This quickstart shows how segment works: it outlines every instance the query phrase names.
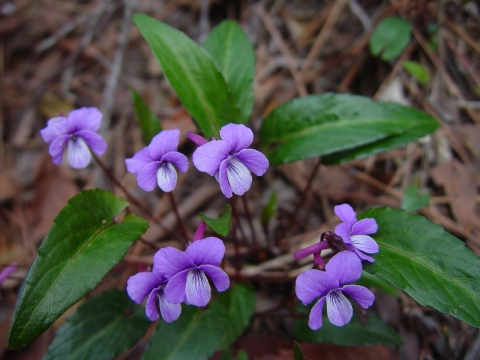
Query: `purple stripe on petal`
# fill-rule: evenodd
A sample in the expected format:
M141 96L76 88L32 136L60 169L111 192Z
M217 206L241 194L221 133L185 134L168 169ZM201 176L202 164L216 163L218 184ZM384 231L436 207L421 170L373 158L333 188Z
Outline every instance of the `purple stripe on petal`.
M339 288L339 284L337 280L328 274L322 271L316 270L308 270L298 276L296 280L296 285L295 290L297 297L301 300L304 305L311 303L315 299L319 297L325 296L330 290Z
M106 143L100 135L95 132L88 130L82 130L75 133L75 136L83 138L92 151L97 155L101 155L106 152L107 145Z
M374 239L367 235L354 235L350 237L353 245L358 249L364 252L369 253L376 253L379 251L379 247L377 243Z
M329 319L332 324L339 326L343 326L351 320L353 314L353 310L352 306L340 290L332 292L328 294L326 298L327 304L327 314Z
M356 221L356 215L353 209L350 205L346 204L342 204L342 205L335 206L334 209L335 214L339 217L341 221L347 223L350 227L351 228Z
M319 299L319 300L312 308L309 316L309 320L308 324L311 329L313 330L317 330L322 327L322 313L323 307L326 299L327 298L323 297Z
M160 163L156 161L148 164L144 166L138 174L137 178L137 182L140 188L146 191L150 191L154 190L157 184L157 171Z
M223 140L229 144L232 152L237 152L250 146L253 141L253 134L252 130L244 125L240 124L229 124L222 127L220 131L220 135Z
M91 155L90 150L86 142L80 137L71 138L68 142L67 155L68 160L70 164L73 168L84 168L89 164L91 159Z
M219 265L225 253L225 246L223 242L219 239L215 237L208 237L201 240L196 241L189 245L185 251L185 254L191 258L194 264L198 266L200 265L207 264L217 266Z
M145 147L139 151L131 158L125 159L125 163L128 171L135 174L138 174L145 165L153 161L149 154L148 148L146 147Z
M215 266L211 265L202 265L198 268L205 272L211 279L218 291L221 292L227 290L230 285L230 281L228 275L221 269Z
M342 291L347 294L363 308L365 309L369 307L374 303L375 297L373 293L368 289L362 286L356 285L347 285L343 287Z
M257 176L261 176L265 173L269 166L269 162L265 155L258 151L253 149L244 149L234 156L236 158L242 162L247 168Z
M158 320L159 316L158 310L156 305L157 303L157 295L159 290L158 288L154 288L150 293L150 294L147 301L145 309L147 317L152 321Z
M211 141L201 146L196 149L192 156L192 160L196 168L200 171L205 172L212 176L219 170L222 161L226 159L230 151L230 146L226 142L219 140L215 141Z
M378 229L378 226L375 219L371 218L366 218L357 222L353 225L352 230L350 235L355 235L372 234L376 233Z
M102 117L102 113L98 109L94 107L82 107L84 108L77 109L70 112L68 116L68 121L72 126L74 131L85 130L97 131L100 127Z
M249 171L245 165L241 161L234 157L232 157L228 160L227 171L227 175L228 181L233 193L237 195L242 196L245 192L249 190L252 182L252 177Z
M127 281L127 286L126 290L131 299L137 303L140 304L152 289L158 287L162 283L162 279L155 274L148 272L141 272L137 274L130 277Z
M167 153L161 158L162 162L169 162L173 164L179 171L184 172L188 169L188 158L183 154L176 151L172 151Z
M176 129L171 130L163 130L153 138L150 144L148 145L149 153L153 160L159 160L167 153L172 151L176 151L179 142L180 130Z
M165 295L167 301L173 304L179 304L184 301L186 293L187 276L190 270L185 270L178 273L169 280L166 286L164 291Z
M177 320L181 313L182 308L180 304L172 304L168 302L164 294L163 288L158 292L157 297L158 301L160 310L162 317L166 322L170 323L176 320Z
M186 292L186 298L190 304L197 306L205 306L209 302L211 295L211 289L208 280L204 271L196 269L189 270L187 276L185 294Z
M165 192L171 192L175 187L177 179L177 173L174 167L171 163L162 163L158 168L156 176L157 176L157 183L161 190Z
M359 279L361 275L362 267L361 262L358 258L353 252L347 250L338 253L330 259L326 266L326 272L333 277L338 280L341 285L347 283L353 282Z
M228 160L224 160L221 164L219 171L215 176L216 180L220 183L220 188L222 192L226 198L231 198L233 194L232 189L228 181L227 173L227 169L229 161Z
M154 257L154 266L160 273L164 274L166 278L170 278L180 272L191 268L195 268L195 265L188 255L181 251L175 248L171 247L166 247L157 251ZM193 244L189 245L192 246Z

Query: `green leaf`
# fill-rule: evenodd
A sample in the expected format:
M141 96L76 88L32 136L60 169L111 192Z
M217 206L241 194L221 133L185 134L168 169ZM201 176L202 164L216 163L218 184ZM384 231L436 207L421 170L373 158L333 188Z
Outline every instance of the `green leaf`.
M212 136L219 137L218 132L221 127L229 123L243 123L243 119L234 97L219 69L212 59L205 50L196 44L183 33L144 14L135 14L132 19L149 45L160 64L166 77L189 113L192 115L203 134L207 139Z
M376 56L381 55L382 60L388 61L397 57L404 51L410 41L411 35L411 28L409 23L405 20L399 17L391 17L383 20L379 23L373 32L369 44L371 53Z
M234 357L233 352L234 351L230 348L225 351L219 356L218 360L248 360L248 355L245 351L241 349L237 352L236 357Z
M125 291L113 290L101 294L90 299L79 307L77 311L59 328L53 341L49 347L43 360L64 359L74 360L111 359L133 346L145 333L151 324L145 314L145 309L131 301Z
M402 340L395 332L395 331L375 316L373 312L369 311L364 324L362 324L355 313L350 322L341 327L336 326L330 323L326 314L323 315L323 325L319 330L313 331L308 326L308 315L311 309L316 302L315 300L310 306L306 307L297 302L297 311L302 314L308 314L304 317L300 317L295 320L295 334L298 340L306 342L317 343L332 343L337 345L346 346L386 345L392 345L401 344ZM324 307L324 313L326 313L325 306Z
M374 274L371 274L363 270L360 279L354 284L368 287L372 287L382 291L393 296L398 297L398 290L392 285L387 281Z
M270 150L266 153L271 165L291 162L311 157L322 156L322 163L337 163L367 156L399 146L424 136L438 127L438 122L429 115L417 110L394 103L382 102L375 102L366 97L351 95L331 94L313 95L295 99L280 106L271 112L263 122L260 131L260 139L263 146L268 146Z
M409 61L403 61L403 66L411 75L415 77L420 84L424 85L428 85L430 78L428 70L421 64L417 62Z
M303 352L300 347L297 341L294 341L293 348L294 356L294 360L306 360L304 356Z
M261 217L261 224L265 226L268 222L275 214L277 211L277 197L275 192L272 192L268 202L262 212Z
M215 351L226 327L228 319L228 314L224 306L218 303L211 303L208 311L204 311L200 308L182 305L182 313L177 321L170 323L163 321L159 321L156 332L152 336L146 349L143 359L148 360L198 359L209 358Z
M127 212L122 220L121 215L129 205L125 200L107 191L96 189L83 191L71 199L59 214L41 246L23 284L18 298L9 336L9 347L13 349L26 345L46 330L55 320L96 286L112 267L120 261L133 242L146 231L148 225L145 220Z
M420 195L418 186L413 185L409 185L405 191L401 204L402 209L404 209L413 212L422 208L427 205L430 199L430 195L426 194Z
M244 284L237 284L227 291L219 294L218 301L228 310L229 316L229 321L218 348L221 349L225 348L235 341L242 333L247 325L249 324L251 316L253 315L255 307L255 295L252 288Z
M375 218L378 225L378 232L373 236L381 248L379 253L374 255L375 262L364 266L365 270L383 278L405 292L421 305L430 307L464 321L473 326L480 327L480 258L467 248L464 243L448 233L441 227L422 217L403 210L387 208L379 208L363 212L358 218Z
M229 232L230 228L230 224L232 208L228 203L224 211L221 215L220 215L218 219L213 219L206 216L202 213L200 213L200 217L207 225L210 229L219 234L223 236L227 236Z
M235 98L242 115L243 122L247 123L250 117L253 106L253 80L255 69L255 54L252 46L246 35L236 21L227 20L222 22L212 30L210 34L204 42L203 47L210 55L217 65L224 77Z
M160 121L150 110L147 105L136 91L132 89L131 91L135 113L140 127L142 132L142 136L145 146L151 143L152 138L156 135L162 130L161 126Z

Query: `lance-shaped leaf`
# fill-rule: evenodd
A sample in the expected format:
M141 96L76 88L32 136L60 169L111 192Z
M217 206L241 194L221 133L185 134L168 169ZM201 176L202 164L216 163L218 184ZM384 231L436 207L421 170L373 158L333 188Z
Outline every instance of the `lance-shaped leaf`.
M151 323L146 316L144 308L135 304L127 295L125 291L113 290L92 298L80 306L76 312L68 318L65 324L57 330L56 335L43 360L63 359L78 360L103 359L111 359L133 346L146 332Z
M375 262L371 264L366 264L364 269L383 278L405 292L421 305L430 307L464 321L473 326L480 327L480 258L467 248L464 243L447 232L441 227L420 216L402 210L387 208L379 208L363 212L357 218L375 218L378 225L378 232L373 236L380 247L380 252L374 255Z
M145 146L151 143L152 138L156 135L162 130L160 122L158 118L151 111L147 105L136 91L132 89L131 91L135 113L140 127L142 132L142 136Z
M201 308L190 306L182 306L182 313L178 320L172 323L167 323L163 321L159 321L156 332L151 337L143 358L145 360L202 359L208 359L215 351L221 338L227 324L228 318L228 314L224 306L218 303L211 303L208 310L203 312Z
M242 116L233 95L222 74L215 63L205 50L196 44L183 33L146 15L140 14L135 14L133 20L142 35L149 44L161 67L166 77L189 113L191 114L205 137L209 138L213 136L218 137L218 132L221 127L229 123L243 123Z
M212 30L210 34L204 42L202 46L208 52L219 68L233 94L242 115L243 122L247 123L250 117L253 106L253 80L255 69L255 54L252 46L246 35L236 21L226 20L221 23Z
M84 191L72 198L55 219L53 225L39 249L20 291L9 335L9 347L18 348L25 345L41 334L61 315L97 285L112 267L120 261L133 242L146 231L148 225L145 220L130 213L120 217L129 204L124 200L107 191L97 189Z
M366 156L393 148L424 136L437 128L438 124L432 117L420 111L397 104L385 102L375 102L366 97L342 94L323 94L298 98L280 106L271 112L264 121L260 130L260 139L263 146L268 146L270 150L266 154L272 165L291 162L311 157L322 156L322 163L336 163Z
M201 213L200 212L200 217L207 225L210 229L223 236L227 236L229 232L230 228L231 215L232 209L228 203L223 213L216 219L210 218Z

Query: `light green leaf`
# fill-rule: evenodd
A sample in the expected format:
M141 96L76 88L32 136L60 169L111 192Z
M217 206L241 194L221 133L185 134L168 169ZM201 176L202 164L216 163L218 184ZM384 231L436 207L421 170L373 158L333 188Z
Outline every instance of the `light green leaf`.
M101 294L90 299L79 307L75 313L57 330L55 338L49 347L43 360L63 359L76 360L105 359L112 359L134 345L144 335L151 323L145 315L145 309L131 301L125 291L113 290Z
M428 85L430 78L428 70L421 64L417 62L409 61L403 61L403 66L411 75L415 77L420 84L424 85Z
M473 326L480 327L480 258L467 248L464 243L448 233L441 227L422 217L403 210L387 208L379 208L366 211L360 214L357 218L375 218L378 225L378 232L373 236L380 247L380 252L374 255L375 262L364 266L365 270L383 278L405 292L421 305L430 307L464 321Z
M156 332L151 337L143 358L144 360L203 359L208 359L215 351L226 327L228 320L228 314L224 306L218 303L211 303L208 311L202 311L202 309L192 306L182 306L182 313L177 321L170 323L163 321L159 321Z
M135 113L140 127L142 132L142 136L145 146L151 143L152 138L156 135L162 130L161 126L160 121L150 110L147 105L136 91L132 89L131 91Z
M272 192L268 202L262 212L261 217L261 224L265 226L268 222L275 214L277 211L277 197L275 192Z
M166 77L189 113L191 114L206 139L212 136L219 137L218 131L224 125L231 123L243 123L243 119L234 97L219 69L212 59L205 50L196 44L183 33L144 14L134 14L133 20L142 35L149 44L161 67Z
M247 123L250 117L253 106L253 80L255 69L255 54L252 46L246 35L236 21L227 20L222 22L213 29L203 44L203 48L208 52L219 68L233 94L242 115L243 122Z
M387 281L374 274L371 274L363 270L362 269L362 274L359 280L355 284L371 288L375 288L393 296L398 297L398 290L392 285Z
M220 215L218 219L213 219L208 217L201 213L200 212L200 217L207 225L210 229L219 234L223 236L227 236L229 232L230 228L230 224L232 208L228 203L224 211L221 215Z
M219 294L218 298L219 303L223 304L228 311L229 315L229 321L218 348L221 349L225 348L235 341L242 333L247 325L249 324L251 316L253 315L255 307L255 295L252 288L244 284L237 284L227 291Z
M397 57L404 51L410 41L411 35L411 28L409 23L405 20L399 17L391 17L383 20L379 23L372 34L369 44L371 53L376 56L381 55L382 60L388 61Z
M418 186L413 185L407 186L407 188L402 199L402 203L401 207L406 210L413 212L422 208L427 205L430 199L430 195L426 194L420 195Z
M263 122L260 131L260 139L263 146L268 146L270 150L266 153L271 165L291 162L311 157L322 156L322 163L337 163L367 156L399 146L424 136L437 128L439 124L430 116L420 111L397 104L385 102L375 102L366 97L342 94L335 94L313 95L295 99L280 106L271 112Z
M83 191L71 199L55 219L53 225L42 244L22 286L18 299L9 334L9 347L13 349L26 345L46 330L55 320L96 286L112 267L120 261L133 242L146 231L148 225L145 220L129 213L122 218L122 214L129 204L123 199L103 190L96 189Z

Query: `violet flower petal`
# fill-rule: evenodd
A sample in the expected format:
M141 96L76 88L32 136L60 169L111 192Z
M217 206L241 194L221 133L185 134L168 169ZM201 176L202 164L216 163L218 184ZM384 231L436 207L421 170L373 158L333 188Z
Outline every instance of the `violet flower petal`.
M153 160L161 160L162 156L169 152L176 151L179 142L180 130L176 129L171 130L163 130L153 138L148 146L149 152Z
M223 242L219 239L215 237L208 237L201 240L195 241L189 245L185 251L185 254L192 260L195 265L200 265L207 264L217 266L219 266L222 260L225 253L225 246Z
M378 229L378 226L375 219L371 218L366 218L360 220L353 225L352 228L350 235L355 235L372 234L376 233Z
M371 257L358 250L355 246L351 245L348 245L350 250L354 252L360 259L362 261L374 262L375 260Z
M215 141L211 141L201 146L196 149L192 156L192 160L196 168L200 171L205 172L212 176L218 171L223 160L226 159L230 151L230 145L224 141L219 140Z
M96 131L100 128L101 120L103 115L97 108L93 107L82 107L84 108L77 109L70 112L68 116L68 123L71 124L73 131L86 130Z
M242 196L251 187L252 179L250 172L247 168L241 161L234 157L231 157L228 161L226 170L228 181L233 193L237 195Z
M296 285L295 290L297 297L301 300L304 305L308 304L318 297L325 296L331 289L335 289L340 286L337 280L330 275L322 271L311 269L313 270L308 270L298 276L296 280Z
M227 175L227 169L229 162L229 160L224 160L221 164L218 172L215 176L216 180L220 183L220 188L222 192L226 198L231 198L233 194L232 189L229 183Z
M149 298L148 296L147 302L145 308L146 314L150 321L154 321L158 319L159 315L157 307L157 296L159 289L160 288L154 288L150 293Z
M353 315L353 309L351 304L339 289L338 291L333 291L327 295L326 299L327 303L327 314L329 319L331 323L338 326L342 326L349 322Z
M17 268L17 264L16 262L12 262L0 271L0 284L14 272L15 272Z
M61 135L54 139L50 145L49 148L49 154L53 157L60 155L58 154L63 154L66 145L71 136L67 134L63 135Z
M253 141L253 134L252 130L244 125L240 124L232 124L234 123L223 126L220 130L220 135L222 139L229 144L231 148L229 152L237 152L250 146Z
M162 289L158 291L157 297L158 301L160 310L162 317L166 322L170 323L176 320L177 320L181 313L182 308L180 304L173 304L168 302L165 296L163 289Z
M164 291L165 295L167 301L173 304L179 304L184 301L186 296L186 292L187 276L191 269L187 269L178 273L171 278L168 282L166 286Z
M230 281L228 276L225 272L225 271L216 266L210 265L202 265L198 267L198 268L206 273L211 279L216 288L219 292L222 292L228 289L230 285Z
M244 149L234 156L239 160L252 172L257 176L261 176L265 173L269 166L269 162L265 155L258 151L253 149Z
M197 306L205 306L209 302L211 295L211 289L208 280L204 271L195 269L193 269L188 271L186 282L186 286L185 290L186 298L190 304Z
M352 243L357 249L367 253L376 253L379 251L379 247L377 243L374 239L367 235L354 235L350 237Z
M149 154L149 152L148 147L145 147L139 151L131 158L125 159L125 163L128 171L134 174L138 174L142 169L145 165L153 161L153 160Z
M81 130L77 132L74 135L83 138L89 147L96 155L100 155L104 154L107 148L107 144L106 143L103 139L98 133L88 130Z
M157 171L159 167L160 163L156 161L148 164L143 167L138 174L137 178L137 182L140 188L146 191L150 191L154 190L157 184Z
M334 211L336 215L340 218L341 221L347 223L350 227L351 228L356 221L357 221L355 212L351 206L347 204L341 204L343 205L338 205L334 207Z
M309 316L309 320L308 324L311 329L313 330L317 330L322 327L322 312L326 297L323 297L319 299L319 300L312 308Z
M173 152L169 152L162 156L161 161L164 162L169 162L173 164L179 171L184 172L188 169L188 158L183 154L177 151L171 151Z
M344 285L342 284L353 282L359 279L361 275L362 267L360 259L351 251L346 250L338 253L330 259L326 266L326 273L338 280L339 284Z
M171 192L175 187L177 179L177 173L174 167L171 163L163 163L158 167L156 175L157 177L157 183L160 189L165 192Z
M132 300L138 304L140 304L147 295L148 295L152 288L156 288L161 285L162 279L158 276L150 272L141 272L132 276L127 280L127 285L126 289L128 294Z
M70 164L73 168L84 168L90 163L91 159L91 155L90 150L87 144L83 138L79 137L70 138L68 142L67 155L68 160Z
M66 125L67 121L67 117L59 117L48 120L46 128L40 130L40 134L45 142L50 143L58 136L64 134L68 131L68 126Z
M351 243L350 238L350 234L351 226L348 224L344 222L345 223L341 223L335 227L335 234L341 237L343 241L347 244L349 244Z
M154 266L160 273L164 274L167 279L171 278L178 273L182 271L196 267L190 257L183 252L175 248L171 247L165 247L156 252L154 256ZM189 247L196 243L195 242L189 246Z
M362 286L356 285L347 285L343 287L342 292L346 293L356 302L363 308L365 309L369 307L373 304L375 297L373 293L368 289Z

